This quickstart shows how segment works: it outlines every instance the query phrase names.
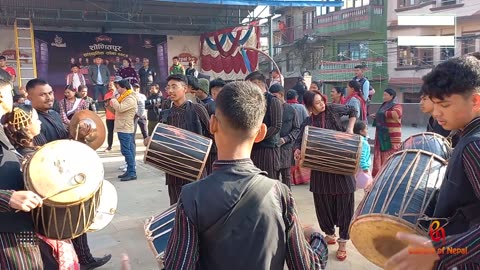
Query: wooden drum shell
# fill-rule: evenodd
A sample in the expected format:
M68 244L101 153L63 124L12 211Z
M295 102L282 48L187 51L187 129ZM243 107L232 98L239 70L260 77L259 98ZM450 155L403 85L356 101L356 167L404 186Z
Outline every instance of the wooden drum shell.
M358 168L362 149L361 137L358 135L310 126L306 126L304 132L302 141L300 166L323 172L345 175L355 175Z
M165 251L171 234L171 230L173 229L176 211L176 203L162 213L156 216L150 218L146 220L145 227L145 233L147 241L149 247L152 251L159 265L163 265Z
M155 128L154 132L148 145L144 157L144 162L169 174L190 181L194 181L200 179L202 175L212 144L212 140L192 132L171 126L159 123Z

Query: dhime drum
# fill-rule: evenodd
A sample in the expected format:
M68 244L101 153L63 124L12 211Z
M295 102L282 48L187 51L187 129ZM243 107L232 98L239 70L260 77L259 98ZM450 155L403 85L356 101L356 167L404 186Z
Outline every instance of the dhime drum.
M165 211L158 216L152 217L146 221L145 229L145 233L149 247L151 248L156 259L159 264L163 264L164 259L164 255L173 227L175 218L176 208L176 204L174 204Z
M43 206L32 210L33 219L35 228L38 233L52 239L62 240L75 238L86 232L94 219L99 203L104 172L102 162L96 152L87 145L76 141L68 140L59 140L47 144L34 153L25 166L24 175L26 188L40 195L43 200Z
M441 157L447 161L450 157L452 152L451 143L448 139L436 133L428 132L421 133L415 134L406 139L402 144L401 148L402 150L411 149L418 149L426 151L437 155Z
M167 173L186 180L193 181L198 180L201 176L212 145L212 140L192 132L164 124L158 124L155 129L147 148L144 157L144 162Z
M352 242L361 254L376 265L383 267L386 261L392 256L407 246L404 242L396 239L396 232L404 232L427 235L429 223L428 218L433 216L437 195L446 171L447 164L444 159L434 154L421 150L404 150L395 153L388 160L376 178L373 187L360 204L357 209L350 227L350 234Z
M301 157L300 166L323 172L346 175L353 175L356 173L361 153L361 137L358 135L310 126L306 126L304 132L301 149Z
M114 186L108 180L104 180L102 185L102 189L101 191L99 204L97 209L96 214L92 223L88 228L88 232L94 232L100 230L104 228L112 221L116 211L117 207L118 199L117 192Z

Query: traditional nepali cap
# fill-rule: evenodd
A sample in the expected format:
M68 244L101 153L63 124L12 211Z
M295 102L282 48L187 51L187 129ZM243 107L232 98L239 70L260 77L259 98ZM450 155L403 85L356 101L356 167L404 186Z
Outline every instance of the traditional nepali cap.
M138 83L134 83L133 86L133 87L140 88L140 85Z
M209 80L203 78L199 78L201 79L198 79L198 89L203 91L204 93L208 95L209 93Z

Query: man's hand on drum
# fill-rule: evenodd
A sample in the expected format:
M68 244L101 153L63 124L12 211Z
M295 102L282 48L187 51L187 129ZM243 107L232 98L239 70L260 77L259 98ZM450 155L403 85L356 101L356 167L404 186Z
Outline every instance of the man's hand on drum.
M33 209L42 206L43 201L40 196L30 191L14 191L11 196L9 204L12 209L21 210L19 211L29 212Z
M301 158L301 151L300 149L296 149L294 153L294 159L296 160L300 160Z
M79 125L79 135L83 136L81 137L86 137L91 132L91 128L90 124L88 124L84 122L81 122L77 125Z
M413 234L403 233L397 233L397 238L408 244L408 247L404 249L389 259L385 265L385 269L392 270L429 270L433 269L435 263L439 258L434 247L432 243L428 238L421 236Z

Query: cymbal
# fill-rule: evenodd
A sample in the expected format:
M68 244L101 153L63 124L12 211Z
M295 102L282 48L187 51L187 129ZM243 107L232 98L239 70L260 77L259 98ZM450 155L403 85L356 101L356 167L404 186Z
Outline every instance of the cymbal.
M95 150L99 148L104 142L106 137L106 129L104 124L101 119L96 113L89 110L81 110L83 111L76 112L70 121L69 130L70 135L73 139L86 144ZM90 130L86 136L80 132L78 126L80 124L87 124L90 126Z

